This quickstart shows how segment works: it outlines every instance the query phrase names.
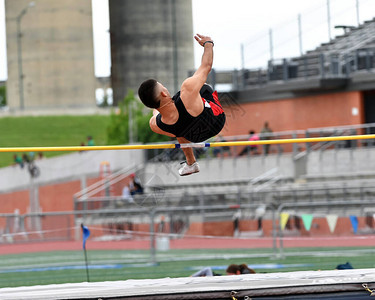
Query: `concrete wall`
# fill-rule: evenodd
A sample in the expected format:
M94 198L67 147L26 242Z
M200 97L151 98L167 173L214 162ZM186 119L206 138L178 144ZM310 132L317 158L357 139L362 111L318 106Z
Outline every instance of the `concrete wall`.
M365 174L367 173L375 175L375 148L359 148L357 149L348 149L332 150L321 152L313 152L308 156L307 163L307 174L311 176L322 175L336 175L336 176L352 174L354 176L357 174Z
M88 176L95 177L99 176L100 170L100 163L104 161L108 161L112 172L124 168L129 168L134 167L142 163L144 158L142 150L133 150L129 151L123 150L117 151L94 151L78 152L66 155L35 161L41 172L41 175L33 180L34 185L43 185L60 182L76 180L79 180L83 177ZM28 188L31 182L29 173L26 168L22 169L18 166L12 166L0 169L0 176L2 179L0 182L0 194L12 190L18 190Z
M180 177L177 172L180 165L178 161L174 162L151 163L147 164L143 175L151 186L154 180L154 184L163 184L167 185L222 181L249 180L261 175L274 168L278 168L278 174L289 178L311 176L335 176L348 175L352 174L353 177L358 174L367 175L375 175L375 148L361 148L318 151L310 153L300 164L306 164L303 168L294 162L291 152L280 156L276 155L244 157L230 158L218 158L199 161L201 171L197 174L190 176Z
M294 177L294 166L291 154L286 154L282 156L270 155L266 158L261 156L250 157L228 158L221 159L219 158L199 161L201 171L199 173L189 176L182 177L178 175L179 162L173 162L151 163L147 164L145 169L144 174L150 185L155 181L155 183L170 185L177 184L183 184L207 182L223 181L248 180L257 177L278 166L280 173L287 177Z
M22 169L18 166L13 166L0 169L0 205L2 213L14 213L17 208L20 214L39 211L69 211L74 209L73 195L84 188L93 184L101 179L100 174L100 163L104 161L108 161L112 172L125 168L129 168L137 166L143 162L144 154L142 150L124 151L90 151L78 153L74 153L62 156L36 161L37 166L41 169L41 176L32 180L26 168ZM112 192L116 195L121 195L121 190L115 188Z
M112 85L115 103L122 100L127 93L128 88L137 92L139 85L148 78L154 78L161 82L172 92L177 92L183 80L187 77L188 71L194 68L192 5L191 0L142 0L138 1L128 0L109 0L110 20L111 48L112 70Z
M7 58L8 67L7 98L10 109L15 110L20 108L20 98L19 61L22 61L23 71L24 109L77 108L96 107L95 94L95 84L91 1L84 1L66 0L62 1L36 0L34 7L28 8L26 13L21 19L21 36L20 40L22 45L21 57L18 56L17 39L17 23L16 19L24 8L28 7L29 0L5 0L6 16Z

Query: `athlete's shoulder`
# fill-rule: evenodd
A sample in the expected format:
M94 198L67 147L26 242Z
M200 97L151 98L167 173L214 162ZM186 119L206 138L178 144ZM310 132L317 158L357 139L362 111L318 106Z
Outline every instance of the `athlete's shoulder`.
M165 135L170 137L174 137L176 136L172 134L163 130L158 126L158 122L157 120L159 119L161 123L161 115L160 113L157 115L155 115L150 118L149 124L152 131L159 134Z
M149 125L152 131L157 132L155 131L158 127L157 124L157 120L156 120L158 115L155 115L151 117L149 121Z

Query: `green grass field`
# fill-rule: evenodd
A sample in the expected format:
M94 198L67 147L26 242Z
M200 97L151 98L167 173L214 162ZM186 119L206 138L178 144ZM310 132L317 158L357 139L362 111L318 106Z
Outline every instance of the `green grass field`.
M354 268L371 268L375 267L374 257L375 249L362 247L360 248L326 248L286 249L284 258L275 258L272 253L272 249L220 249L198 250L172 250L157 253L157 264L150 264L150 252L146 250L136 250L132 251L124 250L88 251L90 281L105 281L135 279L146 279L170 277L182 277L189 276L201 268L208 266L212 267L215 273L224 274L226 266L233 263L246 263L258 273L281 272L311 270L333 270L339 264L350 262ZM0 287L8 287L75 282L86 282L86 272L83 251L56 251L51 252L5 255L0 256Z
M0 143L0 147L16 147L39 146L79 146L82 142L86 143L88 134L93 136L96 145L105 145L107 140L107 130L110 120L110 116L94 115L88 116L49 116L27 117L8 117L0 118L0 128L1 134ZM0 153L0 167L8 166L13 163L13 153ZM64 154L61 152L45 152L45 156L49 157Z

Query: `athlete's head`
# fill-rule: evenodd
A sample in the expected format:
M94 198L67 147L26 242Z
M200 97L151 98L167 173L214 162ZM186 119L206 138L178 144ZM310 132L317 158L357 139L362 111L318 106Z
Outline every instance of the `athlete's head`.
M138 90L138 94L140 98L144 105L150 108L154 108L156 109L160 107L160 104L163 97L170 97L170 95L167 89L160 83L154 79L148 79L141 84Z
M148 79L141 84L138 90L138 94L140 98L144 105L150 108L158 108L160 105L160 100L158 99L157 90L156 92L158 82L154 79Z

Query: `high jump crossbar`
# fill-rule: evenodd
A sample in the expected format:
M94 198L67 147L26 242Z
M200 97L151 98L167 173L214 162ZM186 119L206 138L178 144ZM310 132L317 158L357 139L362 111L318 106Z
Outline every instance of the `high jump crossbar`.
M337 136L331 137L302 138L266 140L250 141L217 142L207 143L197 143L175 144L174 143L168 144L153 144L131 145L119 145L97 146L67 146L45 147L0 147L0 152L42 152L65 151L82 151L123 150L146 149L165 149L188 148L220 147L227 146L242 146L255 145L278 144L304 143L323 142L335 141L354 140L375 139L375 134L369 134L367 135Z

